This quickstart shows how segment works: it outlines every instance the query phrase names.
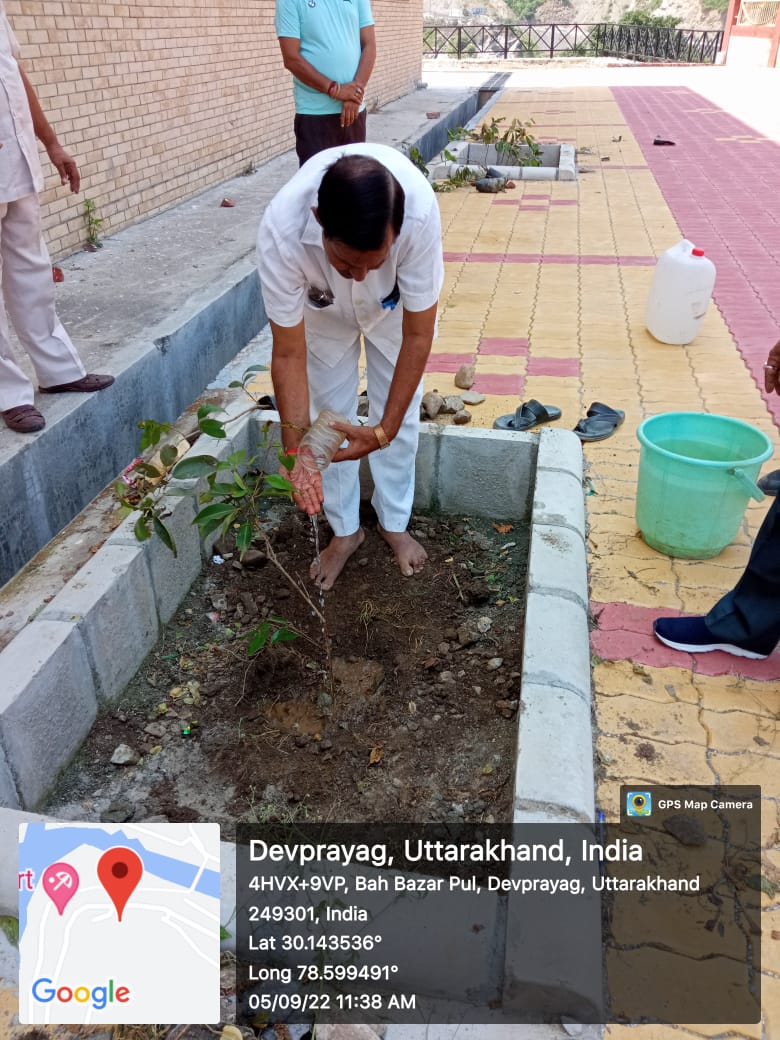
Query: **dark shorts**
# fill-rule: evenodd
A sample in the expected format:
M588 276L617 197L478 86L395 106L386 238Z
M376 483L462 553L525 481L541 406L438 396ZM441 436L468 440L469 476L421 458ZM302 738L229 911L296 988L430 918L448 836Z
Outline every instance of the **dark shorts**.
M318 152L330 148L353 143L364 143L366 139L366 112L364 108L351 126L341 128L339 114L325 115L308 115L296 114L294 120L294 129L296 141L296 151L301 165Z

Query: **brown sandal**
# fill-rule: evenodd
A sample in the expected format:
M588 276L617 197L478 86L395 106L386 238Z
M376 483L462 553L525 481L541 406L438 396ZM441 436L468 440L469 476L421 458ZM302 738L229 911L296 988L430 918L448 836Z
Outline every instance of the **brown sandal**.
M1 413L6 426L13 431L19 433L28 433L37 432L43 429L45 425L45 417L32 405L23 405L6 410Z
M67 392L93 392L101 390L113 384L114 382L114 377L110 375L88 374L80 379L64 384L57 385L50 387L39 387L40 392L47 394Z

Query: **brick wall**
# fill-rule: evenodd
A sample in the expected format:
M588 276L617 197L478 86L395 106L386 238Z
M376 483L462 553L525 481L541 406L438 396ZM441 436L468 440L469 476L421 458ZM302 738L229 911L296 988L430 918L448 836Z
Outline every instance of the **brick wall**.
M21 44L23 63L61 143L78 159L83 187L78 197L61 188L46 155L42 153L47 186L43 198L46 240L54 257L80 248L85 238L83 199L94 199L98 216L104 220L101 235L110 233L172 205L293 146L291 76L284 70L274 31L274 0L156 0L152 2L108 3L101 0L6 0L6 10ZM421 74L422 0L372 0L378 44L378 62L367 92L368 104L385 104L412 89Z

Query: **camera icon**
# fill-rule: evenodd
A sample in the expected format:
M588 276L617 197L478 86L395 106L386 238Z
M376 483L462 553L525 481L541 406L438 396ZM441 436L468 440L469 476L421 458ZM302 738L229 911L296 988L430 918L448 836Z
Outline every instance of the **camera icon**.
M630 817L644 817L652 815L652 794L648 791L630 791L627 793L626 806L626 814Z

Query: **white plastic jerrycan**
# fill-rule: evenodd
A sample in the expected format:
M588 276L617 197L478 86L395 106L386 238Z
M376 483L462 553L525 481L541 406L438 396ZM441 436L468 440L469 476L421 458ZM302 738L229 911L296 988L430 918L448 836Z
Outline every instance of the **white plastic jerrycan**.
M695 339L710 302L716 275L715 265L704 255L704 251L697 248L687 239L664 251L658 259L649 295L646 312L646 327L657 340L667 344L684 345Z

